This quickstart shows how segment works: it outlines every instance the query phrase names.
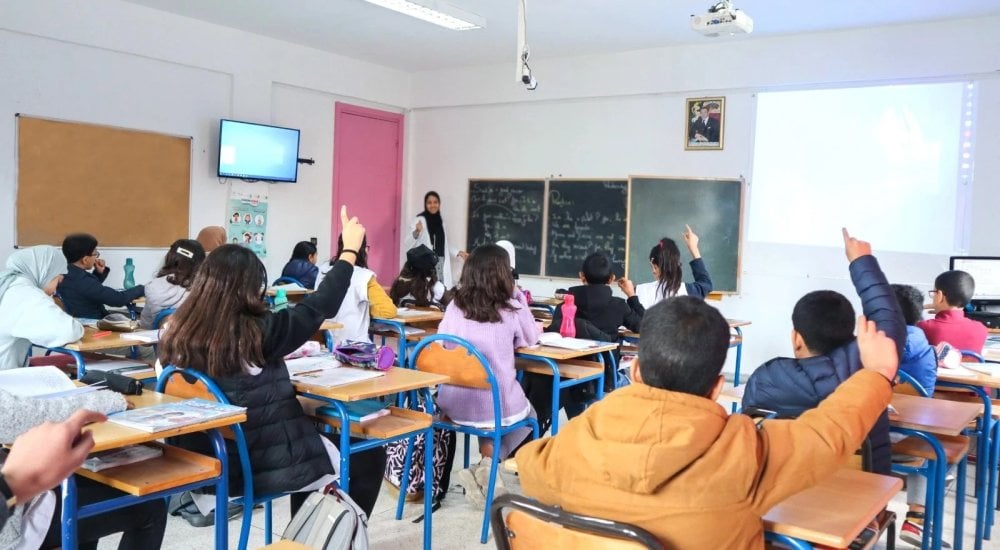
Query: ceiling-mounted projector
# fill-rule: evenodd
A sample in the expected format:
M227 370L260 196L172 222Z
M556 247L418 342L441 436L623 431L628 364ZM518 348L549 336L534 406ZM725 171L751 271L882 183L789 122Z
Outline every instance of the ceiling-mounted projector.
M732 7L731 1L724 0L710 7L707 13L700 15L691 15L690 21L692 29L706 36L713 37L725 34L749 33L753 32L753 20L742 11Z

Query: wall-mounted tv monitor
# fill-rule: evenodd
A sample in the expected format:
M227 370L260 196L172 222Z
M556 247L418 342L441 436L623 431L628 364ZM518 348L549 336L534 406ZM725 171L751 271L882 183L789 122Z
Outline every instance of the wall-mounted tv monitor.
M222 119L220 123L218 176L223 177L276 182L296 182L298 162L300 130Z
M971 303L976 306L1000 304L1000 257L972 256L952 256L949 261L950 269L964 271L970 274L975 282L975 288Z

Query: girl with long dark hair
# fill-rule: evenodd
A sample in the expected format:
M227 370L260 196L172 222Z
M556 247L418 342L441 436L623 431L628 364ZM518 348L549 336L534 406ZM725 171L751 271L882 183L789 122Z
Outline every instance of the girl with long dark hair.
M649 256L650 265L655 281L635 286L636 295L644 308L648 308L662 300L670 297L687 295L703 298L712 290L712 281L698 248L699 238L688 225L682 237L692 257L689 264L695 280L693 283L684 283L679 250L676 242L672 239L664 237L651 249ZM628 283L627 279L620 279L619 286Z

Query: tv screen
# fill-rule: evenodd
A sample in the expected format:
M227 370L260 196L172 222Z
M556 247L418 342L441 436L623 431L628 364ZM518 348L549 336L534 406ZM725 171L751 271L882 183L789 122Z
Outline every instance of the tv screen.
M1000 257L978 257L974 256L960 257L950 257L950 269L965 271L973 277L975 286L972 302L978 305L993 305L1000 304Z
M300 130L222 119L220 125L218 176L254 180L282 182L297 182L298 151L300 134Z

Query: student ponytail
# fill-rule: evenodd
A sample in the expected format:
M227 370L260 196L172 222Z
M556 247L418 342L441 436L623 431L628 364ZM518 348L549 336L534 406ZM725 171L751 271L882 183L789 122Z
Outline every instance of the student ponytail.
M682 281L682 275L679 250L675 241L669 238L662 238L650 252L649 259L652 265L656 266L659 271L659 275L656 294L664 298L676 295Z

